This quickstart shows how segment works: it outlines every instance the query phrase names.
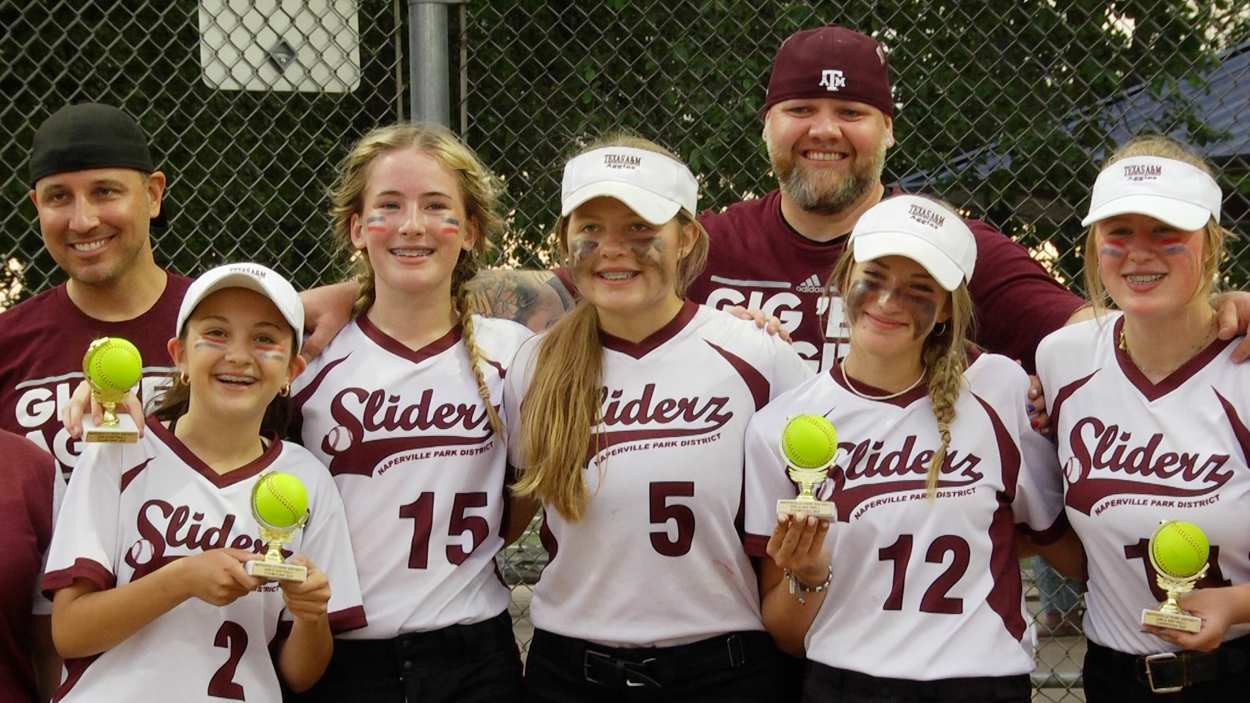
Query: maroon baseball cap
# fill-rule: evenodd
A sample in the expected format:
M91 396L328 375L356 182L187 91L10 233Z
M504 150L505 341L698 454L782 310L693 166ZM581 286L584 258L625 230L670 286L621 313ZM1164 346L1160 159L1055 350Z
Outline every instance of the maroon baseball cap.
M833 98L861 102L873 106L892 118L894 109L888 65L884 48L875 40L857 31L834 25L813 29L800 31L788 37L780 46L774 59L762 115L779 102L799 98Z

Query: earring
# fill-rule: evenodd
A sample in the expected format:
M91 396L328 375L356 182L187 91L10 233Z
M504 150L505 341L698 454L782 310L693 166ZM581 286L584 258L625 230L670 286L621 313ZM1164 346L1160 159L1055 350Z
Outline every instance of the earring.
M279 395L283 397L287 397L290 392L290 384L289 382L279 391Z
M945 335L947 328L947 322L941 322L936 325L934 329L934 333L939 336Z
M179 371L179 378L180 382L184 385L189 385L189 375L185 372Z

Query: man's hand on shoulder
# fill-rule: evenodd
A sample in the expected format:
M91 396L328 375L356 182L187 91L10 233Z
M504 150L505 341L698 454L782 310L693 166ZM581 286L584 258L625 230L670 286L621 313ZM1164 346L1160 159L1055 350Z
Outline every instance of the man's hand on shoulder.
M566 312L574 307L575 299L558 277L550 270L523 270L493 269L479 272L466 286L466 293L474 312L483 316L509 319L526 326L535 332L540 332L550 327Z

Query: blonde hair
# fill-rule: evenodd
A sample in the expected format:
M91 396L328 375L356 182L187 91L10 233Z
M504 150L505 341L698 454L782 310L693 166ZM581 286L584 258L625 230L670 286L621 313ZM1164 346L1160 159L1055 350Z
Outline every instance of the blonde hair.
M926 489L929 499L935 498L941 468L946 460L951 440L950 428L956 417L956 404L962 390L964 374L967 368L969 340L974 324L974 308L967 281L962 281L956 289L949 292L950 318L929 334L923 343L921 358L928 377L927 392L938 427L940 445L931 458L926 475ZM852 250L849 246L839 260L828 283L844 300L848 291L855 263ZM958 211L941 199L924 196L954 212Z
M479 272L482 258L504 225L499 210L499 187L497 178L455 134L441 125L424 123L403 123L373 129L355 143L341 163L338 176L330 192L330 213L335 237L354 262L358 291L353 311L355 315L363 314L371 307L376 297L375 274L366 253L357 251L352 242L351 224L353 216L362 216L366 191L374 162L383 155L413 147L432 158L456 177L466 212L466 230L476 234L472 249L461 251L451 277L450 293L453 300L453 312L457 314L479 395L485 405L492 428L498 438L504 437L503 423L491 399L484 375L481 352L476 342L472 316L475 312L465 285Z
M554 506L568 521L581 519L588 498L583 469L590 457L598 453L600 446L592 446L592 428L601 426L602 382L602 351L596 307L583 300L549 330L540 342L534 375L521 408L521 444L526 467L512 491L518 495L534 495L544 503ZM709 244L708 234L692 213L682 209L673 219L684 229L689 227L696 233L693 247L678 263L675 293L684 298L687 288L704 268ZM636 136L617 133L598 139L577 154L608 146L622 146L648 150L679 160L671 152L648 140ZM560 254L567 259L569 253L567 239L568 217L560 217L553 232Z
M1121 145L1102 166L1102 171L1122 159L1140 156L1152 156L1180 161L1196 167L1214 178L1216 175L1211 165L1202 157L1180 142L1164 135L1151 134L1136 137ZM1220 267L1225 255L1225 241L1231 234L1212 216L1202 228L1204 243L1201 277L1202 283L1194 295L1209 298L1216 292ZM1101 313L1109 307L1110 298L1101 279L1098 263L1097 222L1089 225L1085 239L1083 276L1088 298L1096 313Z

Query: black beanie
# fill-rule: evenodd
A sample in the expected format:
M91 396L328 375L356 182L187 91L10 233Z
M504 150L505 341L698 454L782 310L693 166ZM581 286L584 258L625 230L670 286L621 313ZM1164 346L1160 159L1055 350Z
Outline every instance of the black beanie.
M53 114L40 125L33 138L29 166L29 178L32 186L41 178L59 173L97 168L129 168L148 173L155 171L145 135L140 126L126 113L114 107L96 103L85 103L63 107Z

